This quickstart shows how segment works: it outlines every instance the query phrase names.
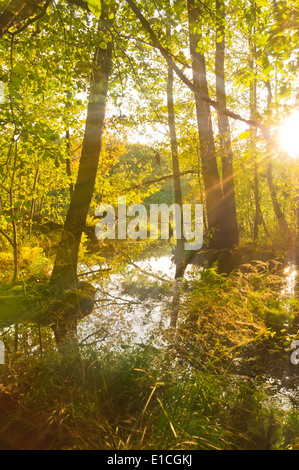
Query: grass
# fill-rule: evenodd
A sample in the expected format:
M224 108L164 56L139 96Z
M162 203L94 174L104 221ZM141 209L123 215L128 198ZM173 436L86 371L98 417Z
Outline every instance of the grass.
M152 449L264 449L291 448L296 445L299 428L299 418L297 412L287 413L270 404L260 382L224 374L218 375L194 370L188 366L183 367L173 366L171 357L164 351L154 355L146 351L133 350L122 354L100 353L90 350L84 355L73 355L63 359L52 351L41 358L30 359L21 356L3 371L0 399L2 414L0 421L1 448L42 449L108 449L113 450Z

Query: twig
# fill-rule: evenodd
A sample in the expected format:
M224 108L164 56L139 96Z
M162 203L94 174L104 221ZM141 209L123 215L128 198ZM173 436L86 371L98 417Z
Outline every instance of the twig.
M112 268L102 268L94 271L90 271L78 274L78 277L82 276L96 273L101 272L108 272L112 270Z
M0 228L0 232L12 246L13 247L14 247L14 243L13 242L7 234Z
M173 178L175 176L172 174L168 174L170 175L165 175L163 176L152 180L144 181L138 184L133 186L126 189L127 191L132 189L136 189L142 186L146 185L150 185L167 179ZM182 172L177 176L183 176L189 174L197 174L197 170L188 170L183 172Z
M131 303L136 303L138 302L133 302L131 301L120 297L114 296L113 295L108 293L104 291L99 288L95 289L103 294L108 296L114 299L124 301L122 302ZM98 300L100 300L99 298Z
M128 254L121 250L118 250L118 252L124 255L128 260L128 264L132 265L134 267L144 274L151 277L155 278L164 282L166 281L170 282L174 282L174 280L167 277L165 278L163 278L153 273L150 273L146 271L141 268L131 260Z
M95 332L90 334L83 339L79 344L79 346L83 344L88 339L91 337L92 337L98 334L99 332L97 331ZM96 341L96 342L101 341L102 341L108 337L109 333L106 329L103 329L106 334L101 338ZM90 343L93 344L95 343Z
M29 26L37 21L43 17L46 13L48 8L53 0L47 0L43 8L39 14L34 17L30 19L21 27L17 30L15 32L11 33L13 37L22 32L29 27Z

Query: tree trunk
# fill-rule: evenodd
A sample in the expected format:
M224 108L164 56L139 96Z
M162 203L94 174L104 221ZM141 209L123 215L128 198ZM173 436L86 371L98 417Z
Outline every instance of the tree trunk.
M280 233L282 237L283 241L288 242L290 238L290 234L288 225L284 214L280 206L280 205L275 185L273 180L272 169L272 165L271 156L272 150L268 144L267 146L267 150L268 164L266 172L266 177L271 197L274 212L278 222ZM270 111L271 104L272 100L272 96L271 85L269 82L266 82L266 86L268 91L267 104L267 109L269 113Z
M226 222L227 220L227 227L226 231L230 234L229 245L237 245L239 240L239 232L237 220L234 182L233 167L233 155L231 143L231 134L230 130L229 119L227 115L218 110L218 120L220 143L222 167L222 185L223 189L224 203L227 213ZM216 56L215 64L216 84L216 93L217 101L226 108L227 102L225 84L225 67L224 63L225 57L225 30L224 26L225 10L224 0L216 0L217 29Z
M106 50L98 47L95 54L94 68L92 72L90 96L88 105L85 132L77 179L70 203L61 240L58 249L51 280L53 284L63 291L76 286L77 282L77 267L78 255L82 232L85 228L86 220L94 189L100 153L101 152L105 113L105 106L112 59L112 43L108 42ZM102 21L100 21L100 27L107 32L107 21L104 26Z
M66 172L69 179L69 187L70 195L71 199L74 191L74 186L72 182L72 178L71 161L71 149L70 136L70 132L69 127L66 131L66 149L67 153L66 160Z
M170 135L172 158L173 179L174 193L174 202L182 208L183 203L182 198L179 161L178 156L178 147L175 123L175 118L173 94L173 70L169 66L168 71L167 92L168 122ZM176 266L175 279L183 277L186 266L184 247L183 226L183 221L181 216L180 227L181 238L177 239L175 253L175 262Z
M203 207L203 218L204 234L208 234L208 226L205 208L204 201L205 203L205 198L202 181L201 161L200 156L200 149L198 144L197 147L197 177L199 188L200 200L202 201Z
M14 259L14 272L13 276L12 283L14 283L18 280L19 270L19 257L18 236L18 232L15 209L14 204L14 188L16 175L17 165L17 159L18 151L17 142L15 142L14 147L14 160L9 191L10 203L10 208L12 220L12 228L13 236L12 240L13 242L12 247L13 245Z
M210 237L209 244L210 248L222 248L226 246L229 238L225 232L223 209L223 196L220 178L218 170L212 125L210 105L195 95L196 110L200 147L200 151L203 179L205 189L207 216ZM190 49L192 60L193 83L204 95L208 96L208 90L205 61L204 55L197 51L198 44L201 40L201 36L199 33L202 4L194 2L197 0L187 0L189 25Z
M29 224L29 239L31 238L32 232L32 227L34 215L35 214L36 200L35 194L37 187L39 176L39 169L40 163L38 159L37 166L35 173L34 181L32 190L33 196L31 203L30 215Z
M77 271L78 256L82 233L86 225L86 220L93 194L101 149L105 114L105 107L112 62L112 42L109 41L106 50L98 47L95 54L94 63L91 79L91 85L83 143L77 179L70 203L61 239L59 244L51 278L51 287L56 291L62 293L72 288L76 288L78 284ZM70 315L67 319L62 311L61 318L56 319L54 331L56 338L60 344L76 335L77 320ZM99 23L99 29L107 33L109 29L108 22L101 19Z
M285 240L287 240L289 236L289 230L287 222L285 218L285 216L280 206L275 185L273 181L272 170L272 163L271 160L268 164L266 175L268 185L271 197L274 212L278 222L280 232L282 236Z
M167 94L168 118L171 145L174 193L174 202L182 208L183 203L182 196L180 176L180 171L178 155L178 147L175 123L175 116L173 94L173 70L170 66L168 69ZM174 256L176 268L175 274L176 284L174 295L172 301L172 305L170 327L175 329L176 327L180 304L180 296L179 281L184 275L186 267L186 263L184 246L183 227L183 221L181 216L180 223L180 231L181 237L177 239Z
M259 234L259 227L262 223L262 214L260 204L258 173L258 163L256 147L257 135L257 128L252 126L251 127L250 142L254 165L253 171L254 173L254 178L253 182L254 186L254 198L255 208L253 230L253 241L256 242ZM252 77L250 81L249 91L250 109L250 120L254 120L257 113L257 90L256 67L256 46L254 42L255 26L249 25L249 70ZM251 1L251 11L254 21L256 21L255 3Z

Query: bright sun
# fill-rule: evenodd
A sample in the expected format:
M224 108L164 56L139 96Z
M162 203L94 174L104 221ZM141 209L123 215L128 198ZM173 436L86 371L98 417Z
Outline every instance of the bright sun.
M285 151L294 158L299 158L299 112L295 112L284 122L279 131L279 142L281 149Z

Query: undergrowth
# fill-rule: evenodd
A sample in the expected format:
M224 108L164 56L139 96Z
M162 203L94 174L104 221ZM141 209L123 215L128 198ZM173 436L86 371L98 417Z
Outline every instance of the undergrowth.
M173 365L171 356L164 350L154 355L148 351L132 350L121 355L89 350L83 354L73 354L63 359L53 351L38 360L21 357L7 368L2 378L0 405L2 412L0 423L1 448L95 449L271 449L296 447L299 428L299 417L297 412L287 413L272 405L265 393L261 382L226 374L218 375L194 369L187 365L179 367Z
M0 365L0 448L7 449L100 449L106 450L161 449L294 449L298 448L299 414L295 406L285 406L276 401L270 391L264 374L234 373L230 365L247 344L260 344L262 348L268 347L287 350L291 334L284 325L286 316L290 325L297 314L297 298L282 299L280 294L283 282L279 272L272 273L266 263L257 263L227 277L218 274L214 268L204 270L181 285L180 317L177 332L165 331L169 339L168 346L159 348L130 346L121 351L106 348L104 342L98 350L88 345L62 358L56 351L50 329L45 328L34 331L32 325L22 327L22 337L19 329L19 354L14 351L13 343L15 338L13 331L6 331L8 359L6 365Z

